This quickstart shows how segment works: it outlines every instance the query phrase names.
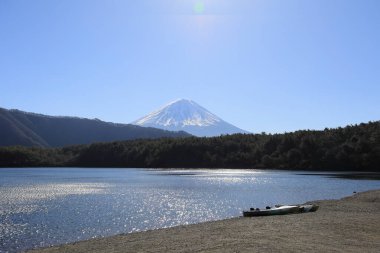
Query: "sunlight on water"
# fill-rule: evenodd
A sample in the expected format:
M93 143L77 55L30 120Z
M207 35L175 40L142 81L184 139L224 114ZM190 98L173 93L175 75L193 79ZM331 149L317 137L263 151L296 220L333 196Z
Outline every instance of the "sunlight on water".
M28 205L28 203L40 200L52 200L60 197L64 197L68 195L72 195L89 194L100 193L106 189L106 184L80 183L75 184L69 183L62 183L60 184L47 184L27 186L5 187L1 188L0 211L0 215L11 212L16 213L26 213L35 211L38 207L37 205L31 204Z
M15 238L14 243L21 243L21 239L26 234L30 232L35 234L44 233L45 226L40 227L39 224L29 224L28 219L24 219L20 217L40 212L48 213L48 207L43 203L46 202L72 195L98 194L105 191L107 184L92 183L57 183L55 184L35 184L27 186L3 187L0 188L1 197L0 200L0 252L2 252L1 247L8 238ZM20 236L20 240L16 238Z
M162 174L167 174L181 176L186 176L197 177L201 180L206 181L212 184L225 184L232 183L230 184L245 183L260 183L261 179L257 176L263 173L263 171L255 170L222 169L216 170L204 169L199 170L179 170L161 171Z
M318 176L298 175L292 172L269 172L254 170L210 170L206 169L192 170L147 170L125 169L61 169L4 169L0 171L0 252L17 252L36 247L40 247L117 234L169 227L239 216L242 210L254 206L274 205L280 203L299 203L315 199L338 198L359 191L380 188L380 181L359 181L335 179Z
M89 194L98 193L102 191L106 188L106 184L82 183L78 183L74 184L68 183L64 183L60 184L52 184L36 185L24 187L20 186L16 187L2 188L2 200L8 200L12 199L12 201L25 201L47 199L51 199L67 195L74 194Z

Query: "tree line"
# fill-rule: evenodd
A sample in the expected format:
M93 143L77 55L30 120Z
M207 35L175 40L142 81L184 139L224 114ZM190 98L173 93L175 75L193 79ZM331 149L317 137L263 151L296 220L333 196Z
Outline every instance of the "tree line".
M380 171L380 121L376 121L342 128L326 129L322 131L306 130L280 134L238 134L207 138L190 137L186 138L177 138L145 139L93 144L60 148L12 147L0 147L0 167L44 167L48 166L105 167L158 168L246 168L312 170L343 170Z

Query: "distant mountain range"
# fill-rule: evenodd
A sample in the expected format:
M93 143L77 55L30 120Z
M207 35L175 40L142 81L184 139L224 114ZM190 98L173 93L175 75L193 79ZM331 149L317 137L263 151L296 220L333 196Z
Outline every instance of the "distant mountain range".
M0 146L10 146L14 145L29 146L52 147L60 147L70 145L87 144L95 142L105 142L146 138L175 137L185 137L190 135L184 132L172 132L164 130L152 128L147 128L129 124L118 124L106 122L96 119L90 119L71 117L57 117L25 112L18 110L11 110L0 108Z
M225 121L193 101L185 99L180 99L168 104L162 108L147 115L131 123L133 124L146 127L151 127L174 131L185 131L196 136L202 137L218 136L224 134L249 133Z

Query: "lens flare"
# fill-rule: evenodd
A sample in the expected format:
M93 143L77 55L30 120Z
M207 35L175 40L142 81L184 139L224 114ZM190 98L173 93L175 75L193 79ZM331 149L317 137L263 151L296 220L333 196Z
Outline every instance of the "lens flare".
M196 2L194 6L194 12L197 14L201 14L204 12L205 6L204 8L204 3L202 2Z

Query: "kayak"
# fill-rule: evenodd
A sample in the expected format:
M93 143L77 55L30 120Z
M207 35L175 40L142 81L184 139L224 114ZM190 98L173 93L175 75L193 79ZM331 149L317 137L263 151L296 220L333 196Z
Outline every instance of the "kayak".
M304 204L306 205L301 205L299 206L300 210L301 213L308 212L314 212L318 210L319 206L314 204Z
M243 211L243 216L245 217L264 216L277 215L281 215L297 213L313 212L317 211L319 207L318 205L310 204L307 204L303 205L277 205L274 207L267 207L266 209L262 209L262 210L258 208L257 209L251 208L251 210L249 211Z
M258 209L247 211L243 211L243 216L246 217L262 216L277 215L282 215L299 212L299 206L292 206L282 205L284 206L275 207L267 209L263 209L263 210Z
M314 204L304 204L300 205L296 205L299 207L299 212L301 213L310 212L314 212L318 210L319 206ZM279 207L283 205L277 205L274 207Z

